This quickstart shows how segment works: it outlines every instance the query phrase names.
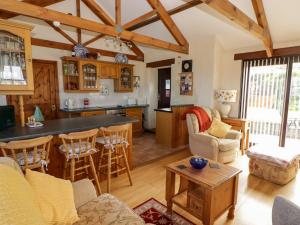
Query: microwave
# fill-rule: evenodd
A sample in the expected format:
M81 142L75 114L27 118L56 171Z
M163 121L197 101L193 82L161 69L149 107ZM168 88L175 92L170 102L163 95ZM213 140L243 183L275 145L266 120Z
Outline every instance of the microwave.
M16 122L15 119L15 115L14 106L10 105L6 105L8 106L0 106L0 130L3 130L7 128L15 126Z

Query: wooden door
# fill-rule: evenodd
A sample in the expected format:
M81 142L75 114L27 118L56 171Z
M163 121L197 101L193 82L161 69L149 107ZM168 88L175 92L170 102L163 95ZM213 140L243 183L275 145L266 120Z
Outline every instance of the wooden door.
M37 60L33 60L33 69L34 87L35 87L34 91L34 95L28 96L23 96L24 100L25 121L30 116L34 114L35 106L39 106L42 112L45 119L46 120L54 119L58 117L59 103L58 76L57 78L57 62L55 61ZM19 117L19 113L18 96L7 96L7 105L15 105L16 120L20 121Z
M158 108L166 108L170 107L171 93L171 68L164 68L162 69L158 69Z

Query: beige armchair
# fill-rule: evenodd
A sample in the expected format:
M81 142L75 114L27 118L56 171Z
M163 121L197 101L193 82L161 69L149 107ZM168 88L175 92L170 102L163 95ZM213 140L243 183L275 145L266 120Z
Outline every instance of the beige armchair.
M199 126L197 117L193 114L187 114L186 118L189 135L189 145L191 153L197 155L216 161L223 163L228 163L234 161L239 150L240 146L240 140L242 136L240 132L232 130L229 131L226 137L222 139L214 137L206 132L199 132ZM218 111L205 108L206 111L211 119L216 118L220 119L220 115Z

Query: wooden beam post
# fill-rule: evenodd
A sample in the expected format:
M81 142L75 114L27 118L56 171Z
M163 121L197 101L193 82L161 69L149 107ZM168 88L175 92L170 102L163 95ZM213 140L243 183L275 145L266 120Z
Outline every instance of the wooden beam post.
M76 13L77 17L81 17L81 8L80 1L82 0L76 0ZM80 45L82 42L82 38L81 29L79 28L77 28L77 40Z
M273 54L273 44L271 36L267 19L264 8L262 0L252 0L252 4L254 9L258 24L262 27L264 28L266 37L263 41L266 48L267 53L268 57L271 57Z
M139 43L161 48L169 50L187 54L189 49L185 46L182 46L174 44L148 36L124 30L119 34L116 32L115 27L98 23L93 21L66 14L53 10L17 1L18 0L10 0L8 1L0 1L0 9L14 13L35 18L48 21L58 21L66 25L95 32L101 33L112 36L116 36L118 35L125 40L138 42Z
M115 21L117 22L114 22L118 25L121 25L121 0L115 0Z
M24 107L24 103L23 96L21 95L19 95L19 102L20 112L20 116L21 126L24 127L25 125L25 116Z
M48 23L53 29L59 33L68 40L75 45L78 43L61 29L58 27L54 26L52 22L48 21L45 22Z
M160 0L147 0L151 7L157 11L157 13L164 24L175 39L177 42L179 44L183 46L188 46L188 43L184 36L179 29L164 7L161 3Z

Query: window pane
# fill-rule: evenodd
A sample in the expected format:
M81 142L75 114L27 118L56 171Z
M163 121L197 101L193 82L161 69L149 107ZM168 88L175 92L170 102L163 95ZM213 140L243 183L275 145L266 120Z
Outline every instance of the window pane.
M165 80L165 89L169 90L170 88L170 84L171 84L170 80Z

